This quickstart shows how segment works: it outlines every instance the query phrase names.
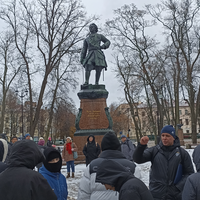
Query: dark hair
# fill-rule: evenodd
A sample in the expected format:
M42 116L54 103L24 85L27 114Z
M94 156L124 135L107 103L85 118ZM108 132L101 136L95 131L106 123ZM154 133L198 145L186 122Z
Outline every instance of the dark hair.
M94 26L96 30L96 32L98 32L98 28L96 24L92 23L93 24L90 24L89 28L90 30L91 26Z
M14 138L18 139L18 137L17 136L13 136L11 139L11 142Z

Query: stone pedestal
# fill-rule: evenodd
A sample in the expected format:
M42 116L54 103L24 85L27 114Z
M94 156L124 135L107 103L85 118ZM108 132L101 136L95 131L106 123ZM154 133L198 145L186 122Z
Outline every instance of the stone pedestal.
M106 100L108 96L108 92L105 88L105 85L88 85L86 86L82 85L81 90L78 94L78 96L80 100L80 104L79 113L77 114L75 126L76 126L76 131L74 134L73 142L74 141L78 147L79 151L78 150L79 157L80 158L76 159L80 161L85 159L84 155L82 153L83 148L87 141L87 137L92 133L95 137L95 141L100 145L101 145L101 141L103 137L108 131L112 131L113 133L112 126L112 121L106 102Z
M179 128L178 131L178 136L180 141L180 145L183 146L184 146L184 142L183 129Z

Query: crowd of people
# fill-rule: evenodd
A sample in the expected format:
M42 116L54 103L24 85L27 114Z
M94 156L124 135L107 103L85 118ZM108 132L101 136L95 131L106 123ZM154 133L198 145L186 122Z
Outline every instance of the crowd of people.
M124 135L121 136L121 142L116 136L115 132L109 132L104 135L100 146L95 140L95 135L89 135L82 151L85 156L86 164L86 168L80 181L77 200L132 200L196 200L200 199L200 144L195 148L193 154L193 161L196 167L197 173L194 173L192 159L186 150L180 146L180 142L172 125L166 125L161 131L161 139L158 145L151 147L147 147L149 139L147 136L141 138L137 146L133 145L132 141ZM68 189L66 179L75 177L74 152L78 151L77 145L73 142L71 137L67 137L62 152L57 151L50 137L47 142L41 137L40 137L37 145L28 133L20 142L16 136L12 137L9 144L5 139L0 138L0 195L1 199L8 200L14 199L19 200L27 199L34 200L55 200L66 200L68 196ZM151 167L148 188L141 180L137 173L137 165L147 162L151 162ZM63 162L66 162L67 170L66 178L61 172ZM23 188L23 193L20 189Z

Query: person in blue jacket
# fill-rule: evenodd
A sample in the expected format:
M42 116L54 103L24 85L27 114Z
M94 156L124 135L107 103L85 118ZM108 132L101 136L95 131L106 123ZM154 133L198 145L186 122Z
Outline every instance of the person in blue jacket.
M65 176L61 173L62 161L61 155L60 154L55 148L51 147L48 148L44 150L44 155L46 159L43 161L43 165L42 166L39 170L39 173L41 173L47 181L51 187L54 191L57 197L57 200L67 200L68 192L68 190Z

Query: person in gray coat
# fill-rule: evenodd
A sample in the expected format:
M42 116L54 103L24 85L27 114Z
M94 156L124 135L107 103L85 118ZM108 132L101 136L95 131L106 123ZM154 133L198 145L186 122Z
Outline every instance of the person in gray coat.
M99 157L91 162L87 167L84 172L83 177L82 177L79 185L78 196L77 200L118 200L118 192L115 192L110 190L106 190L106 188L100 183L95 183L96 175L97 170L99 165L105 160L109 159L121 164L122 165L129 168L132 174L136 174L135 169L136 171L136 167L135 163L130 161L122 154L119 141L115 134L113 132L109 132L104 135L104 136L101 143L101 147L102 151Z
M147 144L150 139L146 136L142 137L134 152L133 158L135 162L139 164L144 163L150 161L152 165L151 164L150 177L150 181L149 188L155 200L181 200L181 196L184 185L186 180L188 176L194 173L193 165L190 156L186 150L180 147L179 138L175 134L175 129L170 125L166 125L161 131L161 139L160 144L150 148L147 148Z
M199 200L200 198L200 145L199 145L194 149L193 156L192 154L194 165L195 163L197 173L192 174L187 178L182 194L182 200Z
M98 182L104 185L107 190L111 190L119 192L119 200L133 200L131 199L138 200L153 200L153 198L150 192L145 184L131 173L129 168L122 165L112 160L104 160L100 165L97 170L96 178L96 182Z
M130 138L128 138L124 135L122 135L121 138L121 151L128 160L132 161L133 159L133 155L135 148L133 144L129 139Z

